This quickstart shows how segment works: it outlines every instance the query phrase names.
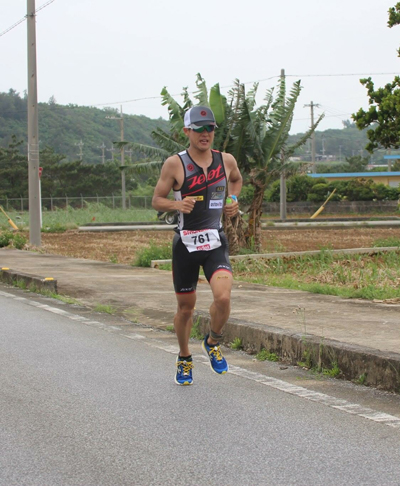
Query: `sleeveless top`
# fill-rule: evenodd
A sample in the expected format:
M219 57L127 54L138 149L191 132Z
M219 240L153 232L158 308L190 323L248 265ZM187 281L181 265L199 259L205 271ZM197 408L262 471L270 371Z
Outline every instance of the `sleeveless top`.
M184 214L179 211L178 230L220 229L222 225L221 221L227 184L226 175L221 152L212 149L212 162L207 171L207 179L203 169L196 164L186 150L178 154L181 160L184 171L184 180L180 189L174 191L175 200L182 200L188 196L193 197L197 199L191 214Z

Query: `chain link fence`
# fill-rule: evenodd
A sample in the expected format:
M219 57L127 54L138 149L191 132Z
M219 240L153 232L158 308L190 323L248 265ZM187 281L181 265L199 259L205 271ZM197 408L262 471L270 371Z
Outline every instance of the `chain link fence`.
M66 209L70 208L77 209L83 209L92 204L101 204L111 209L122 209L122 196L90 196L70 197L66 194L65 197L56 197L42 198L42 208L51 211L58 209ZM4 207L6 210L15 211L28 211L29 207L29 198L19 197L21 198L6 198L0 199L0 205ZM126 197L126 208L129 209L133 208L138 209L152 209L151 204L152 196L134 196L130 195Z

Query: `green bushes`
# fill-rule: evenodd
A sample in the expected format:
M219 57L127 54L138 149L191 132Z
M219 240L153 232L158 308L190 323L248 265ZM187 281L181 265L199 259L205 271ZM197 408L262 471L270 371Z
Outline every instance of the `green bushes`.
M10 231L7 230L0 233L0 247L6 247L11 246L17 249L23 249L27 242L27 239L23 234L19 233L14 233Z
M161 260L172 259L172 242L159 247L156 242L150 241L149 246L137 252L137 255L135 260L134 265L142 267L151 267L151 260Z
M324 178L319 178L315 179L307 175L296 175L287 179L287 202L294 202L306 201L315 202L323 202L333 191L336 187L336 192L331 200L336 201L344 200L353 201L395 200L400 198L400 188L390 187L381 183L377 183L372 180L360 179L355 178L347 181L330 181ZM273 182L265 192L265 200L268 202L279 202L280 198L280 181L278 180Z

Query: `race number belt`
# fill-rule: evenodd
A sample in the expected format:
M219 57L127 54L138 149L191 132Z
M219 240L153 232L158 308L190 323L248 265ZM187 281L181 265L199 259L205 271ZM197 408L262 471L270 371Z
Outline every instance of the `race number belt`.
M185 245L189 252L202 251L209 251L217 248L221 246L221 243L218 229L205 229L203 230L181 230L180 234L182 241Z

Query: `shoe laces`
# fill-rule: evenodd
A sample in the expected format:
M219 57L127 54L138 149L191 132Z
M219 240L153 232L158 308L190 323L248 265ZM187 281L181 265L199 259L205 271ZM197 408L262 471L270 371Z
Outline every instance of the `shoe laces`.
M209 356L214 356L217 361L221 361L223 359L221 351L220 345L215 345L210 348Z
M191 361L178 361L177 364L178 368L181 368L181 373L185 375L189 375L190 372L193 368L193 362Z

